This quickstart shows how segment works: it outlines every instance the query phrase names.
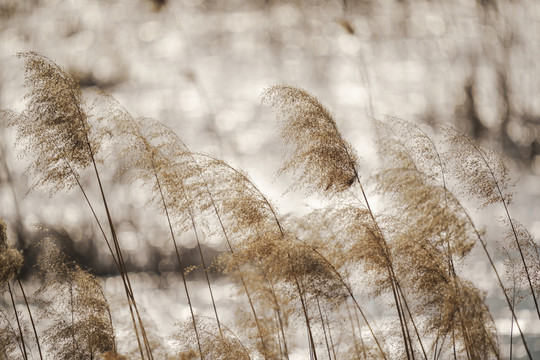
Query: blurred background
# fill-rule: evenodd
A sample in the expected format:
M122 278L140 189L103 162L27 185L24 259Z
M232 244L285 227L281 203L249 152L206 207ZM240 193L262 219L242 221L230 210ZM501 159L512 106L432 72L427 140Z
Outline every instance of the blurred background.
M376 165L371 120L389 115L424 124L436 132L442 124L451 124L508 156L513 178L520 179L512 212L533 234L540 233L540 2L531 0L299 0L295 1L257 0L0 0L0 108L23 110L24 104L22 61L13 56L20 51L36 51L50 58L74 75L90 99L97 88L109 92L134 115L154 118L173 128L192 149L209 152L246 171L284 213L305 211L311 203L300 194L286 193L288 184L274 175L283 159L272 111L260 103L260 95L267 86L283 83L302 87L313 94L334 113L338 126L360 153L365 178ZM98 275L106 277L115 275L113 264L96 231L91 214L78 190L50 197L38 191L25 195L33 182L24 175L25 162L17 158L13 131L2 124L0 131L0 215L9 225L11 241L32 258L37 237L33 224L44 223L57 233L69 255ZM106 181L121 242L128 259L128 268L153 276L174 274L178 269L168 239L166 221L147 205L148 196L136 188L113 180L114 164L108 164L111 168ZM189 233L181 238L186 265L199 264L194 241ZM484 276L488 265L472 263L469 276L478 283L494 284ZM222 244L206 243L207 257L218 255ZM84 184L96 195L93 183ZM483 214L488 219L494 218L490 212Z

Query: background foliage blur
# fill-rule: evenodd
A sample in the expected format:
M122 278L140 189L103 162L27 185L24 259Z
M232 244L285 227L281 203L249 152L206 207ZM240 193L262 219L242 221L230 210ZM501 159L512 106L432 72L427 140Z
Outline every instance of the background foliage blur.
M271 111L259 104L263 88L280 82L306 88L334 112L345 137L357 148L367 169L376 165L372 147L370 119L390 115L428 124L436 130L441 123L454 125L512 158L516 177L523 173L522 185L517 189L520 197L527 200L516 213L534 234L540 233L540 221L531 214L540 212L540 189L537 183L540 172L540 47L540 2L521 0L431 0L254 1L229 0L0 0L0 108L23 109L23 63L12 55L20 51L38 51L72 72L89 95L97 88L112 93L133 115L153 117L173 128L191 148L210 152L246 170L260 186L287 211L295 211L308 200L288 195L288 201L280 200L285 189L274 181L281 155ZM94 243L94 225L79 193L51 198L37 192L24 196L32 181L23 174L24 164L16 158L12 131L0 126L0 216L9 223L13 240L28 253L34 252L33 223L44 223L55 228L71 257L103 276L115 271L106 251ZM106 187L115 200L115 215L123 247L128 255L128 267L159 273L175 269L164 223L146 205L146 194L113 180L112 169ZM188 266L196 245L188 232L181 240ZM208 253L220 251L209 244Z

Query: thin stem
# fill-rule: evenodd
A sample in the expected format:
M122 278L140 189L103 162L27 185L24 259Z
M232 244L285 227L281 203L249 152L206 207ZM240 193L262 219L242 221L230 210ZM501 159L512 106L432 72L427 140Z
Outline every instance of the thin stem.
M8 292L9 292L17 323L21 341L21 346L20 346L22 354L25 360L29 359L28 358L25 342L21 325L16 307L16 305L14 299L13 292L9 283L9 281L6 281L8 288Z
M411 312L407 302L405 300L405 296L399 283L396 283L397 287L402 299L404 299L403 303L408 314L414 329L423 354L425 360L428 358L418 329L414 320Z
M121 270L121 274L124 281L125 288L128 299L128 303L131 302L136 313L143 339L146 353L149 359L153 359L150 347L142 321L140 317L133 293L131 285L119 243L117 237L114 224L111 217L99 174L89 141L88 140L88 145L90 152L95 174L97 179L102 199L106 212L114 244L119 266ZM141 357L144 360L144 356L142 356L142 350L140 347ZM135 329L137 333L137 326L134 323Z
M467 141L475 150L480 156L482 160L486 166L493 180L495 186L499 195L500 201L504 205L505 212L511 227L512 233L514 237L524 268L531 293L535 306L538 318L540 319L540 310L538 302L535 294L534 289L527 264L518 238L517 233L511 217L501 188L494 171L490 165L488 160L483 150L476 145L473 141L466 137L464 137Z
M71 96L77 109L79 116L79 120L84 130L85 139L89 154L99 187L104 207L105 208L115 248L121 275L123 279L129 306L133 317L133 312L131 308L131 302L136 313L142 334L146 352L150 360L153 360L150 345L147 337L142 320L139 313L133 293L131 285L117 237L115 227L111 217L104 191L95 159L91 143L89 137L88 125L75 95L71 91ZM141 357L144 360L144 358L139 338L138 339L137 324L133 323L137 336Z
M337 359L335 347L332 336L330 324L328 317L325 310L325 312L326 326L328 330L328 333L332 351L334 359L335 360ZM331 357L330 360L332 360Z
M511 327L510 338L510 342L509 359L512 360L513 358L513 339L514 323L514 319L512 316L511 321ZM515 284L514 284L512 300L512 306L515 306Z
M187 299L190 310L192 321L193 326L196 337L198 347L200 359L203 360L203 354L200 339L199 333L197 327L194 313L184 271L184 268L179 251L177 242L174 233L167 205L166 204L161 185L156 170L152 161L152 166L154 170L154 174L166 216L173 243L175 248L176 257L180 267L180 271L182 275L183 284Z
M515 239L520 255L521 259L523 263L528 282L534 302L537 314L540 320L540 310L539 306L534 290L528 267L520 244L514 224L510 215L508 207L505 202L503 197L502 192L497 182L496 181L496 186L501 197L501 201L503 205L508 219L511 226L511 229Z
M128 288L123 269L120 265L111 246L107 236L106 235L99 219L96 214L94 209L83 187L78 178L78 177L69 164L68 165L87 203L90 208L93 215L110 252L114 262L121 276L128 301L128 305L132 322L136 336L137 341L140 352L141 358L144 359L144 355L142 350L142 346L132 306L132 303L129 294L129 288ZM112 318L111 320L111 326L112 324ZM116 347L115 352L116 354Z
M458 204L462 209L467 218L468 218L469 222L473 228L476 235L481 245L496 276L498 284L502 291L513 318L520 333L521 338L528 356L532 360L533 358L529 349L523 333L519 324L518 320L511 302L509 298L503 283L501 279L485 243L484 240L476 228L470 216L463 206L458 201Z
M282 345L281 338L278 327L279 327L279 323L277 317L277 311L274 311L275 321L277 325L276 326L276 334L278 344L280 359L283 358L284 354Z
M299 294L300 299L305 320L306 325L311 349L314 359L317 360L317 356L316 349L310 323L307 305L304 296L298 277L294 276L295 285ZM293 273L295 272L294 265L291 260L293 268ZM291 259L288 253L289 260Z
M215 314L217 324L221 337L223 335L219 318L214 298L212 289L209 278L208 271L204 258L200 242L199 237L195 223L194 217L190 209L189 213L191 218L192 226L194 231L197 244L198 251L200 256L203 267L204 272L210 295L214 312Z
M351 313L347 302L346 304L347 312L350 324L351 324L352 335L353 337L353 342L357 358L360 359L360 352L358 348L358 343L356 338L356 334L355 327Z
M288 350L287 345L284 329L283 321L281 315L279 303L275 292L274 286L271 280L266 277L266 275L264 275L266 281L269 283L270 287L270 292L272 296L272 298L274 302L276 314L277 314L281 333L284 345L285 357L286 355L287 360L289 360Z
M316 296L317 308L318 308L319 316L321 323L322 328L324 335L326 345L328 353L329 359L331 360L331 356L330 347L328 339L323 316L321 309L319 298L320 297Z
M22 294L27 310L31 323L35 338L38 350L40 357L41 360L43 360L43 357L40 344L39 339L34 321L29 305L28 300L23 287L19 276L18 271L15 271L16 278Z
M360 322L358 316L356 309L357 308L353 308L354 315L354 320L356 320L356 325L358 328L359 335L361 342L364 358L365 359L367 359L366 348L363 340ZM348 304L347 305L348 307Z
M407 357L410 360L409 347L410 345L412 353L412 344L408 344L406 333L402 317L404 318L404 313L403 315L399 305L399 300L396 292L395 285L398 281L393 269L389 248L383 233L374 215L361 182L359 175L355 167L351 157L344 143L342 145L344 149L349 157L354 172L355 178L359 186L366 206L369 214L376 229L379 234L383 244L378 244L381 246L383 254L387 262L387 268L397 311L400 322L403 339Z
M313 251L331 268L347 291L361 315L364 321L368 327L373 338L376 343L379 350L381 354L385 360L387 359L386 355L373 330L368 320L355 297L352 290L332 263L322 254L315 248L306 243L301 241L297 239L297 241L300 241L304 244L310 247L312 251Z
M132 301L130 297L130 290L127 283L125 276L124 268L120 264L112 248L108 238L98 217L91 202L90 201L85 190L80 181L76 173L67 161L67 166L68 166L80 189L90 209L103 237L110 252L114 262L121 276L126 294L127 299L133 326L135 332L138 345L140 352L141 358L144 359L144 355L142 350L142 346L136 321L135 316L133 310ZM116 354L116 344L114 350ZM111 320L111 326L112 324L112 318ZM116 249L116 242L115 247Z
M255 310L253 302L242 272L239 265L234 257L235 252L234 251L230 240L228 234L226 230L220 213L218 210L217 205L209 188L208 184L203 176L202 170L196 161L194 160L198 170L204 182L205 188L208 195L213 208L227 243L228 247L233 259L235 267L237 268L241 282L247 297L256 325L261 343L264 356L267 357L266 353L267 351L266 345L262 333L261 328L257 314Z

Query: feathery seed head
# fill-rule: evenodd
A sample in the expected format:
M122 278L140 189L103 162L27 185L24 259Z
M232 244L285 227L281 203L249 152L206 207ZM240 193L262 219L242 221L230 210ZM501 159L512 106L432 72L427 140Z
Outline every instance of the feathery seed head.
M40 308L41 316L50 320L47 330L44 334L45 342L49 347L55 359L80 359L87 358L112 351L115 347L114 330L111 322L109 305L105 298L102 288L95 277L79 267L76 263L70 261L55 243L53 237L48 235L40 244L42 250L38 259L38 267L44 279L42 286L38 291L40 298Z
M23 256L18 250L9 248L7 240L7 226L5 222L0 218L0 284L2 284L9 279L22 267L23 263Z
M90 134L91 130L88 120L89 116L84 109L84 103L81 91L77 82L64 70L47 57L34 52L18 53L18 57L24 59L25 85L29 90L24 98L28 101L25 110L20 114L10 113L10 124L17 127L17 142L23 149L22 155L33 159L27 171L40 179L33 186L44 186L52 193L65 188L69 189L76 185L74 172L82 170L91 164L92 159L90 149L95 157L99 149L99 143L93 141Z
M447 152L448 161L454 171L453 174L457 179L466 193L482 201L481 206L484 207L499 202L510 203L512 199L512 192L509 190L515 185L510 181L509 171L501 156L492 150L483 148L478 145L470 138L453 128L448 127L445 129L446 135L446 140L450 146Z
M218 330L213 319L201 316L196 316L195 319L200 333L202 334L201 339L202 354L204 358L219 360L247 360L251 358L249 353L245 346L231 330L224 326L222 335ZM189 320L178 324L178 329L172 336L173 340L179 345L182 350L178 355L178 359L194 359L198 358L198 350L192 329L193 323Z
M0 220L0 251L2 251L8 247L7 238L7 225L1 217Z
M357 180L356 164L357 160L355 153L351 146L343 139L331 114L316 98L303 89L285 85L276 85L265 90L262 95L262 102L272 106L281 126L281 136L284 143L290 147L290 153L279 173L285 173L291 171L298 175L298 180L293 187L303 187L310 191L318 191L322 193L341 192L351 187Z

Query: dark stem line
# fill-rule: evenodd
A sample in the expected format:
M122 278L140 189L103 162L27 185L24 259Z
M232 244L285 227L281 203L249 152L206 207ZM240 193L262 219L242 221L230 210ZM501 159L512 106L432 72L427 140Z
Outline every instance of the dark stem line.
M128 288L123 269L120 265L111 246L107 236L97 215L88 197L84 188L80 182L77 175L68 163L68 166L78 185L97 223L103 237L105 241L110 252L114 262L121 276L126 294L127 299L133 326L136 335L137 341L142 359L144 359L141 342L132 306L132 303L129 294L129 288ZM115 354L116 352L116 344L115 346ZM111 326L112 324L112 318L111 320Z
M403 303L408 314L412 324L419 343L425 360L427 360L428 359L419 331L413 318L409 307L407 301L405 301L405 296L399 283L396 283L397 287L398 290L401 296L404 300Z
M462 209L467 218L468 218L469 222L473 228L476 235L481 245L496 276L498 284L502 291L513 318L520 333L521 338L528 356L530 360L534 359L533 358L529 349L523 333L520 326L516 315L503 283L493 261L493 260L482 237L474 225L472 219L468 213L462 205L458 201L458 204Z
M304 297L304 293L302 289L298 278L294 275L294 280L300 299L304 316L308 334L308 338L313 356L315 360L318 360L317 356L316 349L310 323L306 300ZM293 273L295 273L294 266L289 253L287 253L289 259L293 268Z
M327 263L339 279L347 291L361 315L364 321L368 327L373 338L376 343L381 354L385 360L387 359L386 355L382 348L382 347L377 338L368 320L355 297L352 290L332 263L315 248L303 242L302 243L308 246L326 263Z
M111 254L114 262L118 269L120 269L120 265L119 265L113 250L107 237L100 221L95 211L93 206L90 201L84 188L80 182L77 175L68 163L68 166L80 189L84 197L86 202L89 207L102 235Z
M255 191L259 194L269 210L270 210L283 240L285 237L285 233L283 228L277 216L277 214L273 207L268 200L253 182L243 174L226 163L222 163L225 165L235 173L242 177L246 183L252 186ZM307 310L305 306L303 294L297 277L296 277L294 268L294 264L291 262L293 269L293 276L296 288L298 292L301 301L307 328L310 340L309 339L316 360L316 351L314 347L314 343L312 334L311 329L307 315ZM289 259L291 258L290 253L286 252ZM206 156L212 159L212 157Z
M43 360L43 357L40 344L38 335L34 320L29 305L28 300L26 295L21 281L18 272L19 271L15 271L16 278L22 294L27 310L31 323L35 338L39 354L40 355L40 359Z
M500 196L501 196L501 201L503 205L508 219L511 226L511 229L515 239L516 244L517 244L521 259L523 263L528 282L535 306L538 317L540 320L540 311L539 306L532 282L528 267L520 244L514 224L510 215L508 207L505 202L503 197L502 192L497 182L496 181L496 186Z
M356 338L355 323L354 325L353 319L351 314L350 309L347 303L346 304L347 312L350 324L351 324L351 330L353 338L353 342L355 350L356 355L359 360L360 358L360 352L358 348L358 342Z
M393 296L397 311L401 329L404 346L406 354L408 360L411 360L411 356L410 351L412 351L412 347L410 343L410 338L407 337L407 333L404 322L404 317L396 289L396 285L391 273L390 268L388 264L387 268L389 275L390 282ZM408 347L411 346L411 349Z
M334 359L335 360L337 359L337 357L334 343L331 331L330 323L327 315L325 310L325 312L326 326L328 330L328 333L332 351ZM331 357L330 360L332 360Z
M540 309L537 301L529 271L518 237L517 232L514 225L511 217L501 188L494 171L491 167L489 163L487 158L481 148L480 148L473 142L468 137L464 137L467 141L480 156L482 160L486 166L492 178L498 192L500 200L503 205L514 236L515 240L524 268L529 286L532 295L536 310L538 318L540 319Z
M328 353L329 359L331 360L331 352L329 343L327 335L326 329L322 312L320 304L319 298L320 297L316 296L316 301L322 328Z
M181 273L185 292L190 310L192 321L198 347L200 359L203 360L203 353L198 330L189 292L185 275L184 268L179 251L178 246L170 218L168 208L166 204L165 199L159 179L154 167L153 160L152 158L152 164L156 181L168 223L169 228L172 238L178 263L179 263Z
M190 208L188 210L191 221L197 244L198 251L200 256L203 267L203 272L204 270L205 277L209 291L216 320L219 332L223 338L223 333L221 328L221 324L219 318L213 294L212 288L210 282L208 273L208 269L205 262L201 246L198 233L195 222L195 218Z
M133 293L129 276L126 269L125 264L119 244L114 224L111 217L104 191L95 159L93 149L90 140L88 126L86 118L73 91L71 91L70 94L75 104L79 116L79 120L84 132L86 144L88 148L89 154L99 187L104 207L105 208L115 248L121 275L123 279L129 306L133 317L130 300L132 303L134 308L139 322L140 328L142 334L146 352L148 356L149 360L153 360L150 346L144 327L142 320L139 313ZM134 326L136 333L142 360L144 360L144 356L142 356L142 350L138 336L137 328L134 322Z
M190 151L185 143L180 139L176 133L171 132L172 134L186 151L187 151L198 171L200 177L204 184L206 192L207 193L225 238L229 249L234 261L235 265L238 270L240 278L248 300L257 328L263 350L266 354L266 345L262 333L259 320L256 312L253 303L250 293L246 284L241 270L234 257L234 253L233 248L215 201L209 187L208 183L203 175L203 171L195 159L194 154ZM152 154L152 166L154 170L154 174L158 182L159 190L165 206L165 204L161 186L159 182L153 161L153 152ZM168 219L170 224L167 208L165 207ZM139 130L139 134L144 140L144 137ZM132 121L137 128L139 126L132 120ZM170 161L167 157L160 153L163 156L169 161ZM150 146L145 141L146 147Z
M127 299L133 326L136 336L136 338L140 352L141 358L144 360L144 356L138 328L136 324L135 316L133 311L132 302L129 295L130 291L125 278L124 270L118 261L112 248L108 238L96 213L93 206L88 197L86 192L79 179L76 173L72 168L68 162L67 164L81 191L89 207L98 226L103 237L110 252L114 262L121 276L126 294ZM116 354L116 343L115 345L114 351ZM112 327L112 318L110 318L111 322ZM109 313L110 316L110 310Z
M409 345L411 352L413 351L412 343L408 343L403 321L405 316L400 307L398 297L396 292L395 285L398 281L393 269L389 248L383 233L375 217L368 200L360 179L359 175L353 163L352 166L356 180L359 186L366 206L374 226L379 234L382 241L381 247L384 256L387 262L387 269L394 299L400 322L404 345L406 351L407 359L411 360L409 350ZM345 146L343 146L352 163L352 158L349 154Z
M221 217L221 215L218 209L212 194L209 188L208 184L204 178L202 170L194 158L193 160L197 166L197 168L201 177L204 182L205 188L210 200L227 243L228 247L233 259L234 264L238 271L240 279L248 300L256 325L261 343L263 351L265 358L267 358L267 350L266 346L257 314L255 310L253 302L242 272L239 265L234 257L235 253Z
M356 320L356 326L358 326L360 339L361 341L364 358L365 359L367 359L366 348L363 339L361 329L361 325L358 316L358 312L357 314L356 308L353 308L354 315L354 320ZM348 303L347 306L349 306Z
M454 360L457 360L456 345L454 330L452 332L452 342L453 354Z
M278 327L279 325L277 317L277 311L274 311L274 315L276 323L276 334L275 334L277 338L279 351L279 358L282 359L284 355L281 338Z
M510 338L510 342L509 359L512 360L513 358L513 339L514 323L514 319L512 316L511 321L511 327ZM516 305L515 304L515 282L514 285L512 299L512 306Z
M277 314L281 333L283 339L284 345L285 357L286 355L287 360L289 360L288 350L284 328L283 321L281 315L279 303L276 294L274 286L271 280L266 277L265 273L264 276L265 280L269 283L270 287L270 292L272 296L272 298L274 302L276 314Z
M128 298L128 303L130 300L132 304L139 323L140 329L142 335L146 353L149 359L153 359L149 343L146 334L142 320L139 313L133 293L130 280L127 271L116 233L115 227L109 210L99 174L89 141L88 140L88 145L94 169L98 183L102 199L106 212L112 236L119 265L121 269L121 273L125 279L125 288ZM141 358L144 360L144 356Z
M8 281L10 280L6 281L8 287L8 291L11 299L12 305L16 319L20 336L21 342L19 345L22 354L25 360L28 360L28 356L27 354L25 342L21 325L16 307L16 305L14 299L13 292L10 285Z
M394 299L400 322L404 344L408 360L410 360L409 347L413 357L414 358L413 346L406 334L404 327L405 315L399 304L399 300L396 292L395 285L398 281L393 268L390 251L384 235L376 219L372 210L355 165L355 161L351 155L343 138L342 138L335 122L331 121L332 126L338 136L339 143L349 160L349 164L353 170L354 176L360 188L364 201L366 207L374 225L382 240L382 244L379 245L382 247L384 257L387 262L388 271ZM407 301L404 298L403 301Z

